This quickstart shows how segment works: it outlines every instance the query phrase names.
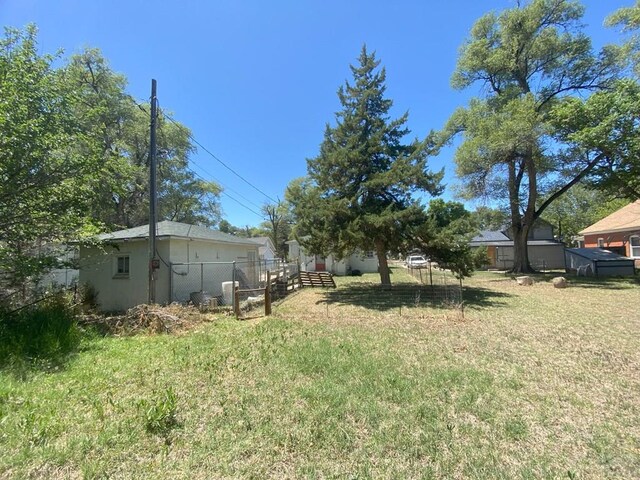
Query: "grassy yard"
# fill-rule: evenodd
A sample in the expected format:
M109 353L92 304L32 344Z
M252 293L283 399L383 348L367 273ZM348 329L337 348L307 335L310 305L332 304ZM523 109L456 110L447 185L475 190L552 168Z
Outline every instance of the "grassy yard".
M338 290L302 290L276 307L274 317L244 321L216 317L182 334L85 338L79 351L61 364L37 367L17 366L0 371L0 478L505 478L640 478L640 285L634 280L580 281L565 289L555 289L545 277L531 287L516 286L513 280L498 274L482 273L465 282L465 314L454 308L408 306L381 301L375 275L339 280ZM394 274L395 282L412 282L399 268Z

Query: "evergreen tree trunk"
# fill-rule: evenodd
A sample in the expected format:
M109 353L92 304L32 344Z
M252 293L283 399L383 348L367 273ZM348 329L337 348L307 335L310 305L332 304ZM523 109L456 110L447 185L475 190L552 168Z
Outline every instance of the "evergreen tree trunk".
M390 289L391 285L390 272L387 260L387 251L385 242L381 240L377 240L375 244L379 267L379 271L381 282L383 289Z

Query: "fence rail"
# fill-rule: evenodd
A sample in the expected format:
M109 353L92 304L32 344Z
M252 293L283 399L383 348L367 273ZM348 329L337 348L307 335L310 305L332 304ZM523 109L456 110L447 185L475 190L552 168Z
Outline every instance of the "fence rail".
M237 312L242 304L258 303L263 300L265 287L269 284L277 294L286 294L286 286L298 274L299 268L296 263L287 263L279 259L250 262L206 262L172 263L170 284L171 302L186 303L217 308L227 308ZM240 291L236 296L236 289Z

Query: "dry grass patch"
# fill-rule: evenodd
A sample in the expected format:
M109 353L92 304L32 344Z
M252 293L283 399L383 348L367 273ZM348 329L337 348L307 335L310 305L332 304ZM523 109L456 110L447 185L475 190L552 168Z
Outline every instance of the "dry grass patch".
M543 280L530 287L518 287L512 279L483 273L466 282L464 321L440 306L396 308L361 298L354 304L342 302L326 303L329 290L302 290L277 306L273 318L240 322L222 317L179 335L145 335L86 339L82 350L59 371L35 372L20 380L0 370L0 478L383 478L637 478L640 471L640 373L638 294L637 283L613 280L602 287L586 282L559 291ZM353 280L361 293L375 277L340 279L339 289L349 289Z

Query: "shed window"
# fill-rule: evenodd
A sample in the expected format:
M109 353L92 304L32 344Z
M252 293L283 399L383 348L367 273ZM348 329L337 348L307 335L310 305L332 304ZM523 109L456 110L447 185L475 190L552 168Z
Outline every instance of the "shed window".
M631 257L640 258L640 236L634 236L630 237L630 255Z
M116 276L123 277L128 277L130 272L130 258L127 254L126 256L118 256L116 266Z
M372 251L367 251L366 254L366 258L374 258L374 252Z

